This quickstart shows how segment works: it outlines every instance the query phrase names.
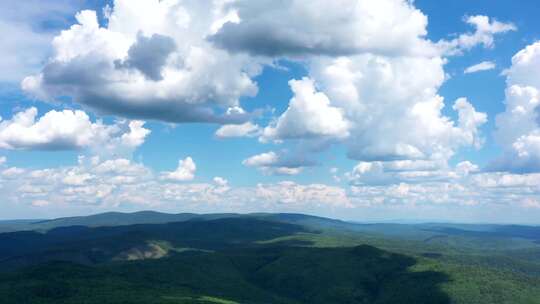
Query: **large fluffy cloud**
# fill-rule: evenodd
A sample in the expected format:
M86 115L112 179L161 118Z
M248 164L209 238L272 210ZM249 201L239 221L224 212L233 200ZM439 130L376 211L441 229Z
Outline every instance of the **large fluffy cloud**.
M382 52L388 54L420 54L434 51L423 38L426 34L427 17L414 7L410 2L401 0L366 1L346 0L331 1L319 0L311 1L297 0L273 1L269 0L257 1L241 0L235 1L230 5L237 11L238 20L226 23L210 40L222 47L235 52L245 52L257 55L278 56L300 56L308 54L317 55L347 55L362 52Z
M507 72L506 105L506 111L496 116L496 130L494 135L506 154L491 164L491 169L518 172L540 172L540 42L536 42L517 53L512 59L512 65Z
M179 122L198 122L237 123L245 121L248 115L239 109L239 97L256 95L257 85L250 79L261 70L256 60L242 55L232 55L225 51L216 48L205 39L230 17L229 10L225 8L225 1L194 1L158 0L140 1L116 0L113 7L106 11L107 25L101 27L95 11L81 11L76 16L77 23L53 39L53 54L40 73L26 78L22 82L23 89L41 99L52 100L68 95L76 102L100 112L116 114L121 116Z
M478 45L488 48L494 47L494 35L517 30L515 24L502 22L482 15L466 16L463 21L475 28L473 32L464 33L451 40L442 40L434 44L426 39L428 18L420 10L416 9L412 1L396 0L368 1L342 0L335 2L320 0L311 1L297 0L273 1L269 0L259 1L240 0L231 2L230 7L234 8L237 16L226 23L213 35L208 38L219 46L234 52L245 52L255 55L301 57L308 55L320 55L339 56L363 53L373 53L387 55L429 56L441 52L450 55L460 54Z
M274 125L266 127L263 131L262 139L265 141L275 139L307 138L312 137L328 137L343 138L348 136L348 132L349 122L344 118L343 109L330 106L330 101L325 94L317 91L312 80L308 78L304 78L300 80L294 80L288 81L294 96L290 101L287 109L279 118Z
M479 144L478 129L487 119L486 114L478 113L466 99L460 99L455 102L453 109L457 111L459 117L457 123L443 115L444 99L436 93L446 77L443 68L444 60L440 57L392 57L370 54L363 54L354 56L337 58L320 58L313 60L310 70L311 77L317 80L321 89L336 107L342 108L346 119L351 122L350 135L346 142L349 149L349 158L367 161L375 160L424 159L447 159L453 155L458 147Z
M5 149L63 150L68 150L88 148L99 150L103 153L109 152L118 153L127 150L131 150L141 145L150 131L143 127L145 122L139 121L123 122L107 125L100 121L92 122L85 112L78 110L49 111L37 119L38 111L33 107L17 113L9 120L0 120L0 148Z

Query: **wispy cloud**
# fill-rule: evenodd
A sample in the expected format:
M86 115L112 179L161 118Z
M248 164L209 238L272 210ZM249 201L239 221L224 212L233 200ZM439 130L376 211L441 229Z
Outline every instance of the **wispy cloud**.
M476 72L492 70L496 68L496 64L492 61L483 61L483 62L470 66L464 70L464 73L467 74L476 73Z

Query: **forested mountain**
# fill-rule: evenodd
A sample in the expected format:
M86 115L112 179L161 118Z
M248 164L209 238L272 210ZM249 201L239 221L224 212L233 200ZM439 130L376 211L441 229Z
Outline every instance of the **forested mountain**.
M435 224L360 224L300 214L166 214L154 212L111 213L51 220L2 222L0 226L13 232L0 233L0 303L540 303L540 227L526 226Z

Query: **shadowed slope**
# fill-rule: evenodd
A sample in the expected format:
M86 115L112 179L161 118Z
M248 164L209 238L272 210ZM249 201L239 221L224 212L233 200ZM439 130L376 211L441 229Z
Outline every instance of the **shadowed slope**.
M415 260L405 256L386 252L370 246L360 246L351 248L278 247L233 249L211 253L199 252L188 252L157 260L149 260L126 263L104 264L95 268L62 263L55 263L31 268L17 273L0 276L0 295L20 303L199 303L199 299L218 299L232 303L443 303L449 303L449 297L440 290L440 284L448 280L444 274L431 271L411 272L408 268L415 264Z

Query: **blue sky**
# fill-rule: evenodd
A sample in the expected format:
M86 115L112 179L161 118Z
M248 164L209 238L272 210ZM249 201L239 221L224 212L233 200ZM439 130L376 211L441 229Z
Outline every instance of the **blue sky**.
M171 212L299 212L356 220L433 220L463 222L497 222L538 223L540 209L540 22L536 16L540 8L536 1L426 1L385 0L378 3L355 0L325 1L288 0L274 6L270 1L221 0L217 1L32 1L0 4L4 45L0 62L0 187L4 198L1 219L54 217L102 212L153 209Z

